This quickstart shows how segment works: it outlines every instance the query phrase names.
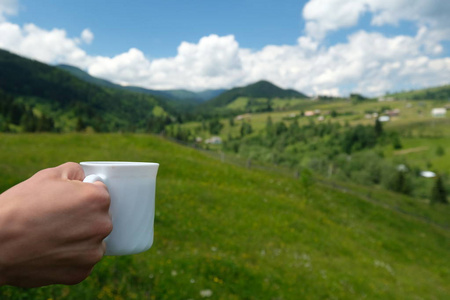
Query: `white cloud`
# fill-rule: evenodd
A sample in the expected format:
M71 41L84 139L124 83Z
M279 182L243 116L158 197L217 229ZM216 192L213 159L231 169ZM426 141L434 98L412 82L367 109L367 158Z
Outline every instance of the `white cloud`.
M150 63L141 51L135 48L131 48L128 52L123 53L111 58L107 57L96 57L92 58L88 70L91 75L111 80L118 83L126 85L146 85L145 80L150 77Z
M72 39L67 37L65 30L60 29L44 30L33 24L27 24L22 27L8 22L0 23L0 47L22 55L28 57L47 63L59 63L61 62L83 66L87 65L89 58L83 49L78 47L76 38Z
M351 1L341 0L310 0L304 7L303 12L303 16L307 22L306 23L306 29L307 35L321 40L326 34L327 32L356 25L360 17L366 9L364 1L358 0Z
M393 1L377 0L365 0L370 11L374 13L372 24L377 25L382 25L386 24L397 25L402 20L414 21L419 23L419 25L427 25L433 28L444 28L450 26L450 20L448 16L450 8L450 1L434 0L397 0Z
M94 34L90 29L83 30L79 37L68 37L64 29L45 30L33 24L27 24L22 27L12 23L0 22L0 47L50 64L67 63L86 69L92 75L126 85L134 85L155 89L171 89L182 88L197 90L235 87L265 79L285 88L293 88L308 94L345 95L352 92L358 92L368 95L377 95L390 91L448 84L450 76L450 57L439 57L444 51L441 41L450 39L449 25L444 12L434 9L426 8L423 1L409 1L408 13L394 13L400 10L407 0L356 0L352 1L330 0L311 0L303 10L306 20L306 35L299 37L295 45L269 45L257 51L241 48L233 35L219 36L214 34L203 37L196 43L181 42L176 56L150 60L141 50L134 48L111 57L88 55L82 47L93 42ZM348 36L346 41L332 46L324 46L319 39L330 31L354 25L365 11L373 13L372 24L394 24L404 19L415 21L418 26L417 34L413 36L400 35L391 37L375 32L358 31ZM438 7L449 12L450 7L432 2Z
M84 29L81 34L81 39L84 43L89 44L91 44L94 38L94 34L92 33L90 29Z
M345 95L352 92L359 92L369 95L379 95L389 90L418 88L426 86L445 84L449 82L450 75L449 58L433 58L427 55L423 34L419 32L415 37L404 36L386 37L379 33L369 33L362 30L349 36L347 42L328 47L320 47L315 51L310 51L311 47L305 47L305 39L299 39L299 44L295 46L274 46L266 47L260 51L246 54L245 64L248 69L244 71L247 79L255 80L259 77L266 78L283 87L292 87L310 94L334 94L339 92Z
M18 0L1 0L0 3L0 22L2 22L6 20L6 15L15 15L17 14L19 5L18 4Z
M450 5L450 1L434 0L356 0L350 1L346 0L311 0L305 6L303 10L303 16L306 21L305 28L307 35L320 40L329 32L356 25L363 14L368 13L372 13L372 25L380 26L383 25L396 25L403 20L416 22L420 26L426 26L435 30L441 31L442 36L449 40L450 17L449 19Z
M233 85L241 78L241 63L239 55L239 46L233 36L218 37L216 34L201 38L197 44L182 42L178 48L177 56L169 58L158 59L151 61L138 49L131 49L127 52L111 58L103 57L97 57L88 69L90 74L129 85L139 85L156 89L186 88L194 90L210 88L220 88Z
M199 40L198 44L183 42L178 48L177 56L171 58L159 59L152 62L151 68L152 76L151 80L154 82L156 87L163 88L172 88L175 86L196 90L200 89L228 87L240 82L242 78L242 62L239 54L241 50L233 35L220 37L216 35L210 35Z

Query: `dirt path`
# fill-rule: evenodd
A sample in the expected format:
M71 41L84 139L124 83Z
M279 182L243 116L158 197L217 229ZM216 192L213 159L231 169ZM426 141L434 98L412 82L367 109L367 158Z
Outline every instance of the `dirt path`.
M396 151L395 150L394 155L404 155L410 153L420 152L425 151L429 149L430 148L426 146L422 146L420 147L412 148Z

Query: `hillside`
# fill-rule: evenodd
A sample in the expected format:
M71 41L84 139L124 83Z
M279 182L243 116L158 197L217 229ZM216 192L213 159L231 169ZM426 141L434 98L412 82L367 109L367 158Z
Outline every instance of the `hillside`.
M155 238L153 247L143 254L119 257L105 257L95 268L91 277L76 286L53 286L35 289L0 288L0 299L201 299L202 295L210 294L212 299L445 299L450 293L450 251L450 231L412 216L418 212L424 213L432 220L440 214L449 216L449 207L443 205L432 207L409 200L410 215L344 191L331 188L311 178L296 179L277 172L252 170L222 162L198 151L148 135L113 134L11 135L2 134L0 140L0 191L40 170L66 161L113 160L153 161L161 163L157 179L156 200ZM387 193L380 198L383 202L397 199L397 195Z
M307 169L316 174L332 180L349 183L358 183L369 188L371 194L373 189L387 190L408 195L423 203L433 203L432 191L437 188L435 178L424 178L423 173L429 171L439 177L448 195L442 202L450 202L450 138L450 120L448 111L436 118L432 113L433 108L449 106L448 100L430 100L422 97L419 101L389 99L385 102L354 95L351 99L315 100L304 101L292 100L271 100L272 110L267 109L267 99L250 99L241 97L225 107L229 109L250 109L241 114L220 116L211 120L197 120L183 124L179 128L168 126L168 135L206 149L213 149L228 155L233 155L253 163L282 166L296 172ZM402 165L408 170L402 173L397 169ZM261 111L254 110L255 102L261 106ZM386 122L377 121L381 115Z
M58 68L62 70L66 71L80 79L86 82L94 84L100 86L110 88L114 88L125 89L122 86L115 84L110 81L92 76L79 68L69 65L63 64L62 64L55 66Z
M253 84L243 87L239 87L231 89L208 101L199 106L199 110L204 110L216 108L223 108L225 107L240 97L255 98L264 98L269 99L278 98L285 99L294 98L303 99L308 97L301 93L291 89L283 89L267 81L260 81Z
M58 68L18 56L9 52L0 50L0 95L1 99L0 112L0 130L13 131L39 131L39 127L45 131L71 131L90 127L96 131L124 131L147 130L149 122L158 117L170 114L173 110L165 101L157 97L128 91L114 89L84 81ZM46 126L40 126L43 122Z
M435 87L417 90L402 92L392 94L385 96L390 97L397 99L414 100L443 100L450 101L450 85L445 85L443 86Z

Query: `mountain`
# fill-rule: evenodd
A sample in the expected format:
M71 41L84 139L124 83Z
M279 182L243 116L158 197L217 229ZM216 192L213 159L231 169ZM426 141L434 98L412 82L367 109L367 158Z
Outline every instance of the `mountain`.
M0 130L24 131L39 131L39 124L45 120L46 126L44 131L71 131L90 127L96 131L125 131L148 130L151 123L153 127L155 118L160 118L162 123L167 121L162 120L175 111L162 99L155 96L108 87L108 83L99 79L87 78L89 80L82 80L78 77L83 75L80 71L77 77L59 68L22 57L0 49Z
M224 107L240 97L259 98L265 98L269 99L278 98L286 99L295 98L304 99L309 98L304 94L299 92L291 89L283 89L267 81L262 80L247 86L234 88L229 90L210 100L201 105L202 109L211 108L217 108Z
M95 77L76 67L68 65L63 64L56 66L59 68L69 72L73 75L87 82L110 88L114 88L157 96L165 98L169 102L173 102L175 107L180 105L187 104L195 105L213 98L219 95L225 91L224 89L212 90L207 90L199 92L194 92L182 89L170 90L156 90L133 86L123 86L110 81Z
M58 68L66 71L84 81L101 86L111 88L118 88L123 86L121 86L113 83L107 80L91 76L91 75L84 71L76 67L68 65L62 64L55 66Z

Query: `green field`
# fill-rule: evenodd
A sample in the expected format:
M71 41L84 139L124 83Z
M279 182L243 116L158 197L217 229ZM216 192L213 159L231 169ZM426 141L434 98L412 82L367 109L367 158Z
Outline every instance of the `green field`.
M251 170L216 159L205 153L175 144L156 136L127 134L43 134L15 135L1 134L0 139L0 191L26 178L42 168L54 166L67 161L102 160L151 161L161 163L157 181L155 239L153 247L144 254L121 257L105 257L86 281L74 286L53 286L34 289L0 288L0 299L284 299L446 299L450 293L450 217L449 205L426 206L406 196L374 190L372 196L378 201L369 201L360 195L367 192L366 188L352 187L352 192L315 181L304 181L273 171ZM407 214L395 208L402 200L408 208Z
M348 100L343 99L332 101L316 101L308 99L272 99L274 111L270 112L249 113L245 120L250 123L255 131L263 129L270 114L273 122L284 121L288 124L291 119L293 114L298 116L297 119L300 125L307 124L312 121L317 123L324 122L338 122L343 124L347 121L350 125L363 124L374 124L374 117L368 118L366 115L373 112L381 113L381 111L399 109L399 115L391 118L391 121L387 125L388 128L398 128L409 127L414 124L419 124L433 122L440 123L444 121L449 126L449 114L444 119L434 118L431 115L431 109L437 107L443 107L450 104L450 101L434 100L422 101L398 100L381 102L372 100L355 104ZM234 133L238 132L240 121L236 122L236 128L230 128L228 119L224 117L221 121L224 126L221 135L225 138L229 132ZM244 109L249 98L240 97L233 101L226 107L236 109ZM185 128L193 130L196 127L200 126L202 122L191 122L181 125ZM300 112L311 111L318 111L316 115L311 117L300 117ZM264 103L268 100L264 98L254 99L254 102L259 102ZM330 114L333 110L339 115L333 118ZM318 120L319 116L323 116L323 121ZM200 132L205 136L208 132ZM412 131L413 127L408 131Z

